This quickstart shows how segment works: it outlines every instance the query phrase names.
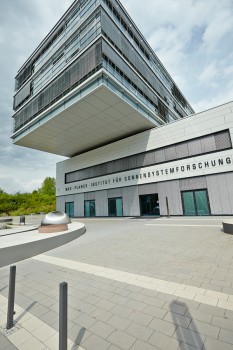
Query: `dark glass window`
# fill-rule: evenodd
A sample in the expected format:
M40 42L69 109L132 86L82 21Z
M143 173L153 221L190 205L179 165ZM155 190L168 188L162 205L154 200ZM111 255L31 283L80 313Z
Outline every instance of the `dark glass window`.
M74 217L74 202L66 202L65 205L65 213L70 217Z
M206 216L210 215L210 209L208 196L207 189L201 189L203 190L188 191L184 191L181 193L182 199L183 209L184 215L191 216Z
M123 205L122 198L111 198L109 199L108 200L108 212L109 216L114 217L122 217L123 215Z
M94 217L96 216L95 205L95 200L86 200L84 203L84 213L85 217Z
M141 216L156 216L160 215L160 210L159 205L158 194L148 194L146 195L141 195L139 196L140 206L140 210Z

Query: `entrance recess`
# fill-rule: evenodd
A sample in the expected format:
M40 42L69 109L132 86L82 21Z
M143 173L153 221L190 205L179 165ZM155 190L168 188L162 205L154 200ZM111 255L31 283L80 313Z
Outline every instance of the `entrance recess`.
M95 217L96 213L95 212L95 200L89 200L84 202L85 203L84 206L84 211L85 213L84 212L85 217Z
M158 194L149 194L147 195L141 195L139 196L140 204L140 208L141 216L159 216L160 214L159 203L158 198Z
M74 218L74 202L69 202L65 203L65 212L68 216L72 218L73 216Z
M122 217L123 215L123 207L122 198L111 198L109 199L108 200L108 212L109 216L114 217Z
M208 198L208 194L206 189L203 190L187 191L182 192L182 200L184 215L189 216L206 216L210 215L210 208Z

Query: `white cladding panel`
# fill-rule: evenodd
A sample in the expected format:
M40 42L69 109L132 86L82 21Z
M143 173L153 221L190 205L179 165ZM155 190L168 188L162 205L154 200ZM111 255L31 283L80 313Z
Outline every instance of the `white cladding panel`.
M73 171L94 165L120 158L173 144L209 134L230 128L231 137L232 139L233 131L233 102L231 102L226 104L192 116L187 118L159 128L155 128L113 143L108 145L80 155L64 161L57 164L57 187L61 189L64 184L64 173ZM188 151L194 153L194 149L201 150L205 146L199 141L194 141L194 145ZM157 161L165 161L165 156L164 151L161 152L161 158ZM185 155L187 154L187 150L183 149L181 152ZM62 195L58 191L57 196Z
M232 216L233 210L233 173L227 173L225 174L221 174L209 176L206 177L207 181L209 198L211 210L211 215L220 215L225 214L223 215L231 214Z

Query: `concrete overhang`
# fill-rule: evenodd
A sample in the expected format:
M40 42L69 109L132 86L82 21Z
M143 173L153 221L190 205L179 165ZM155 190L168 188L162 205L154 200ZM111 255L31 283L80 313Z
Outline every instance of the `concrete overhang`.
M64 109L52 118L39 122L27 132L27 129L13 140L14 144L55 154L70 157L121 139L152 128L156 126L155 121L151 118L147 118L138 111L122 98L116 94L105 85L101 85L89 94L70 106Z

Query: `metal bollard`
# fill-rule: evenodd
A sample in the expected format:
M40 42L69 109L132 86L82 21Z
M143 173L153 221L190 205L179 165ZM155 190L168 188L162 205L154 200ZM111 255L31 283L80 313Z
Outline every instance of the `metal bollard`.
M66 282L62 282L64 283L60 283L59 296L59 350L67 350L67 296L68 286Z
M16 266L11 266L10 269L9 286L8 299L8 303L7 322L7 329L9 329L13 327L14 306L15 292L15 288L16 270Z

